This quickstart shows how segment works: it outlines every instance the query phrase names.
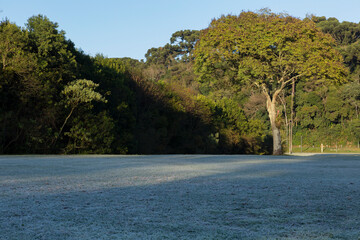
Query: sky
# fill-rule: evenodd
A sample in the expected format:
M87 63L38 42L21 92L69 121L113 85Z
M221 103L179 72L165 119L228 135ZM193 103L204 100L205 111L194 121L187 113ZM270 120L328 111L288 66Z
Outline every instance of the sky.
M257 0L100 0L0 0L0 20L8 19L19 26L24 27L29 17L40 14L47 16L50 20L59 24L59 29L66 31L66 37L75 43L75 46L91 56L102 54L107 57L129 57L141 60L149 48L162 46L169 42L170 37L175 31L188 29L199 30L207 27L213 18L217 18L223 15L231 14L238 15L242 11L256 11L263 8L270 8L274 13L284 12L295 17L304 18L308 13L318 16L335 17L341 21L360 22L360 0L354 0Z

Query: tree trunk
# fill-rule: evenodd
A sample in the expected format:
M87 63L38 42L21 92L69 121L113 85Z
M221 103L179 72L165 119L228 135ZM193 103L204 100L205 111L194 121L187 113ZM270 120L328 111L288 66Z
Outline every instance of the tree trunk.
M281 97L279 97L279 99L281 102L283 106L284 110L286 131L286 136L288 141L289 153L290 155L290 129L291 131L290 123L290 119L288 119L287 112L286 102L285 97L284 91L282 91L283 96Z
M60 129L59 133L58 134L55 138L52 143L52 145L56 145L55 144L57 141L63 130L63 129L65 126L67 122L72 114L76 107L77 106L73 107L72 108L69 114L66 118L63 124Z
M267 102L267 109L269 116L272 130L273 136L273 155L281 155L282 153L281 138L280 134L280 130L276 124L276 108L275 99L271 100L268 97Z
M266 84L258 85L260 86L263 93L266 97L266 107L268 112L272 130L273 136L273 155L282 155L283 153L281 142L281 139L280 130L276 123L277 112L276 111L276 102L277 98L286 85L286 82L282 82L282 83L281 87L276 90L271 96L268 89L265 85Z
M295 87L295 80L292 81L292 86L291 103L291 115L289 129L289 154L293 153L292 152L293 146L293 130L294 112L294 105Z

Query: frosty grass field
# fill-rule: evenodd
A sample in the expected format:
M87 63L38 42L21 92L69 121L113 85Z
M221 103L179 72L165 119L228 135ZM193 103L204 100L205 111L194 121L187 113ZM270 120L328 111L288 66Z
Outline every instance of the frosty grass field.
M21 239L172 239L360 239L360 154L349 155L269 156L226 155L222 156L202 155L112 156L0 156L0 240Z

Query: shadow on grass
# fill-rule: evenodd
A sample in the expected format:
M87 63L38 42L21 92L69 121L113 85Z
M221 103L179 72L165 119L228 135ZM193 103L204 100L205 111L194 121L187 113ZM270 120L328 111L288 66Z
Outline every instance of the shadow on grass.
M196 239L271 239L278 238L307 239L353 239L359 236L360 206L358 206L360 179L358 174L360 166L359 155L317 155L304 157L296 156L269 156L159 155L157 156L124 156L78 157L43 157L31 163L31 159L8 159L0 158L1 177L0 204L0 239ZM10 169L11 175L3 174Z

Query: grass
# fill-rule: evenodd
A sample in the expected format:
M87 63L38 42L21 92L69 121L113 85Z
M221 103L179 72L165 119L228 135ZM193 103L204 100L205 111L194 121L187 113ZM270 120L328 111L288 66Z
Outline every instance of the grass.
M338 148L334 147L328 147L324 146L323 151L323 153L339 153L337 154L346 153L360 153L360 149L356 147L345 147L339 146ZM321 149L319 145L318 147L312 146L303 146L302 149L299 145L293 147L293 152L296 153L302 153L300 152L309 153L321 153Z
M360 190L360 154L323 154L304 156L192 155L131 156L0 156L0 240L25 239L184 239L359 239L360 235Z

